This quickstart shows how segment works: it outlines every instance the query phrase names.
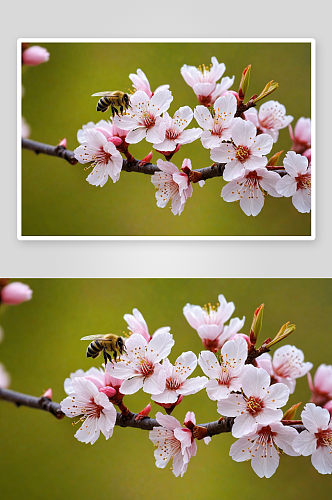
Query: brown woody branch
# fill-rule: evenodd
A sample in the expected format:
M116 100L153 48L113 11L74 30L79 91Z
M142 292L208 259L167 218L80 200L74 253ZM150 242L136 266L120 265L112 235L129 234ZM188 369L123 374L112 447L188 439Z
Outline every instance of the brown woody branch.
M41 153L48 155L62 158L66 160L72 165L78 164L73 151L68 150L62 146L53 146L28 139L22 138L22 147L33 151L37 154ZM151 163L147 163L140 165L141 161L134 158L131 161L123 160L122 170L129 172L135 172L150 175L160 171L157 165ZM222 177L226 163L215 163L210 166L199 169L195 169L191 172L196 172L200 174L199 180L205 180L216 177ZM281 176L285 175L285 170L273 167L273 170Z
M62 412L60 404L52 401L46 397L36 397L17 392L7 389L0 388L0 399L2 399L13 403L17 406L25 406L46 411L52 414L59 420L64 418L65 414ZM211 437L220 433L231 432L234 420L234 418L226 417L217 421L196 425L196 434ZM127 417L123 416L121 413L117 412L116 425L123 427L131 427L149 431L161 425L155 419L148 417L136 420L137 414L131 414ZM297 423L292 426L287 420L287 425L290 425L295 428L298 432L302 432L305 429L303 425ZM199 432L203 428L204 432L200 434Z

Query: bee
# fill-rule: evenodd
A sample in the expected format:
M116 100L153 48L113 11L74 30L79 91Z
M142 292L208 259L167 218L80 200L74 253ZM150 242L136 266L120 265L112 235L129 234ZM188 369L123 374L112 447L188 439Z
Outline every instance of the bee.
M112 358L111 354L113 353L113 357L116 362L119 353L121 356L123 352L126 352L123 338L114 334L109 333L109 334L103 335L101 334L86 336L80 339L83 340L92 340L88 347L86 352L86 356L95 359L103 352L104 359L106 367L108 360L112 362Z
M114 115L119 113L117 108L120 108L120 113L122 116L124 108L127 109L130 107L130 100L129 95L125 93L120 91L108 91L104 92L99 92L92 95L93 96L102 96L100 100L98 101L96 109L98 111L105 112L111 107L112 115L114 118Z

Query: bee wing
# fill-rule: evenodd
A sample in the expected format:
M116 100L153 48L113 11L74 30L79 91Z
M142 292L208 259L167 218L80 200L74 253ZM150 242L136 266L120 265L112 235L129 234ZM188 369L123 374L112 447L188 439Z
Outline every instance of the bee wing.
M111 91L107 91L103 92L100 92L92 94L91 96L108 96L112 95L113 92Z
M80 339L81 340L104 340L104 336L100 334L96 334L98 335L92 335L86 336Z

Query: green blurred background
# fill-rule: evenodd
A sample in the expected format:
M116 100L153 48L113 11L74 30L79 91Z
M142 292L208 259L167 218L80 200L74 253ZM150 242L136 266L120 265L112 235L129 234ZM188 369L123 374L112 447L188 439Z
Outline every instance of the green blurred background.
M73 150L78 146L76 131L89 121L97 122L108 117L95 111L97 99L89 97L95 92L120 89L127 92L132 85L128 75L140 68L145 72L153 90L161 84L169 84L174 98L169 111L172 116L180 106L188 105L193 109L198 103L194 92L184 81L180 73L183 64L193 65L210 64L212 55L227 66L224 76L235 76L234 90L238 90L241 74L248 64L252 65L249 94L259 94L269 80L279 82L279 88L270 97L285 105L287 114L294 116L293 125L301 116L310 117L311 105L310 70L310 43L39 43L50 51L50 61L35 67L25 67L23 74L24 97L22 101L23 115L31 127L30 139L54 145L66 136L69 150ZM22 150L22 236L307 236L311 234L311 215L298 213L291 203L291 198L267 198L262 212L256 217L247 217L236 203L225 203L220 196L224 182L222 178L209 180L202 189L195 184L193 197L187 201L185 209L180 217L173 215L169 208L161 209L156 206L155 189L148 175L123 172L115 185L110 179L103 188L92 186L85 181L88 174L80 163L73 167L63 160ZM211 165L210 153L199 141L183 146L172 159L179 168L184 158L190 157L194 169ZM281 150L288 151L291 145L288 129L280 131L278 144L273 147L271 155ZM144 141L130 148L136 158L142 158L152 150L151 144ZM164 157L154 151L153 162ZM189 127L198 127L194 119Z
M86 343L79 340L82 336L104 332L122 333L128 327L122 317L136 307L143 313L152 334L159 327L170 326L176 342L169 357L172 363L183 351L192 350L198 355L202 348L201 340L184 318L182 308L187 302L202 305L217 302L220 292L236 306L234 316L247 316L243 332L248 333L255 308L265 302L264 322L260 340L273 336L286 320L296 324L297 329L288 342L303 350L306 360L314 364L313 373L321 363L331 364L332 347L329 339L332 281L327 279L21 279L33 289L32 301L4 309L0 321L6 335L0 347L0 359L12 376L11 389L38 396L52 386L54 402L64 399L63 381L73 371L99 365L99 361L85 358ZM252 470L250 463L236 463L228 456L230 445L235 441L230 434L215 436L209 445L199 442L197 456L192 459L184 478L174 478L169 466L164 470L156 469L154 461L154 448L145 431L115 427L113 438L106 441L102 435L93 447L77 442L70 418L58 421L50 414L0 401L0 461L1 499L8 500L20 498L36 500L66 498L74 499L113 498L142 500L151 496L163 500L172 497L195 500L224 498L254 500L266 498L272 500L300 498L304 500L328 497L331 490L331 477L318 474L311 465L309 457L282 457L279 467L271 479L259 479ZM207 398L205 390L196 395L189 396L174 410L174 416L182 422L187 411L195 411L198 423L217 420L216 404ZM301 401L304 405L310 397L306 376L298 380L296 392L290 397L289 405ZM139 412L149 401L149 396L141 392L125 398L125 402L133 412ZM153 403L151 416L161 409ZM193 376L203 374L198 366Z

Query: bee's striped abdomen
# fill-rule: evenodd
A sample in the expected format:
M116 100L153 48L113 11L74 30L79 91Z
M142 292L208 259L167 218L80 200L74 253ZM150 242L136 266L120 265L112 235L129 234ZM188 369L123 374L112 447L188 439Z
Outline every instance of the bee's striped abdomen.
M97 111L101 111L103 112L107 111L111 103L111 99L109 97L105 96L98 101L97 106Z
M91 342L87 349L86 356L89 357L95 358L99 356L100 353L103 348L99 341L93 341L95 342Z

